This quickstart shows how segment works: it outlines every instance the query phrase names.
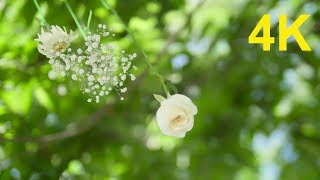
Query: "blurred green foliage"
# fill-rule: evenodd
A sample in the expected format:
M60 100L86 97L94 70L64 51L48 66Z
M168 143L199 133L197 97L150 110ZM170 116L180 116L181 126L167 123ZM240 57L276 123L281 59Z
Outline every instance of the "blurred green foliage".
M50 67L45 57L38 53L34 39L40 30L40 15L31 0L0 0L0 179L187 179L234 179L238 180L271 179L320 179L320 173L320 43L320 2L316 0L272 0L268 1L244 0L208 0L200 7L190 14L198 0L136 0L132 1L118 0L108 0L129 27L139 43L147 53L151 62L157 63L158 70L177 87L178 92L185 94L193 99L199 110L193 130L183 139L179 139L163 136L156 125L154 117L159 104L153 97L153 93L164 95L159 81L149 73L133 83L125 101L118 101L117 94L111 94L105 103L98 104L86 103L86 96L79 91L79 85L66 78L53 81L48 78ZM296 42L290 40L287 52L279 52L277 44L271 45L271 52L263 52L260 45L248 45L247 38L263 14L272 15L272 36L277 37L278 31L277 18L279 14L287 14L292 22L301 14L312 14L300 30L313 51L309 52L302 52ZM137 76L147 68L137 47L133 44L122 26L115 16L102 6L99 0L68 1L82 24L86 25L90 9L93 13L91 29L102 23L118 28L115 43L130 52L138 52L139 57L135 62L139 69ZM76 30L76 26L63 2L58 0L38 1L47 23Z

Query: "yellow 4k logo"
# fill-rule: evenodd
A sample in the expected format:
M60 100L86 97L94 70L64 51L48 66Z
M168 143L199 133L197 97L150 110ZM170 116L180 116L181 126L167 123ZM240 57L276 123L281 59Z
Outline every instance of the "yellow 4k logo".
M298 28L307 20L310 15L301 15L292 23L290 27L287 28L287 16L285 15L280 15L279 20L279 50L282 51L286 51L287 49L287 39L291 36L293 36L296 40L302 51L311 51L311 49L301 34ZM270 37L270 16L269 14L265 14L260 20L250 35L248 39L250 44L259 43L263 44L263 51L270 51L270 48L271 44L275 43L275 39L274 37ZM263 29L263 37L257 37L258 34L261 29Z

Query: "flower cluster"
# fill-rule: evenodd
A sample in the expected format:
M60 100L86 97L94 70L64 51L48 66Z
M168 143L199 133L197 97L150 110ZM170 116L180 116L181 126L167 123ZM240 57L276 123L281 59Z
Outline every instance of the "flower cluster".
M41 34L38 34L38 41L42 43L38 45L39 52L48 57L53 70L49 76L54 77L58 75L63 77L68 76L72 80L81 82L82 85L81 90L85 93L89 94L88 102L100 102L101 97L108 95L110 91L115 90L123 101L122 94L126 92L128 88L125 86L125 82L128 78L132 81L136 80L134 74L130 73L130 69L137 69L137 67L132 65L132 60L137 57L136 53L130 54L126 54L124 50L119 51L112 45L103 42L103 39L109 36L114 36L114 34L107 29L105 25L99 24L96 32L88 32L85 42L84 47L80 48L75 51L69 47L72 41L74 41L76 37L72 31L69 34L64 30L57 26L52 26L50 32L46 32L42 29Z

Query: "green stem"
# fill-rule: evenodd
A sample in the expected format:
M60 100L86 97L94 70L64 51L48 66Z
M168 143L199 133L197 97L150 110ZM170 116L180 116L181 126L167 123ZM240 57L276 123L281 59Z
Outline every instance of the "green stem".
M87 24L87 28L89 32L90 30L90 25L92 17L92 10L90 10L88 19Z
M111 7L106 0L100 0L103 6L107 9L111 11L117 18L121 24L122 24L134 43L138 48L144 57L145 62L147 63L149 67L153 74L153 75L157 76L160 80L165 92L167 96L170 96L170 94L167 87L165 83L165 78L157 72L157 71L149 61L148 59L149 59L147 55L143 49L133 35L125 23L114 8Z
M68 10L76 24L83 38L86 39L86 35L79 21L76 16L67 0L64 0L64 2Z
M160 79L160 80L165 92L167 97L171 96L169 90L168 91L167 87L165 83L165 79L163 78Z
M37 0L33 0L34 4L37 9L37 11L38 11L40 15L41 23L42 26L45 25L47 26L48 24L46 21L44 16L42 12L39 4Z

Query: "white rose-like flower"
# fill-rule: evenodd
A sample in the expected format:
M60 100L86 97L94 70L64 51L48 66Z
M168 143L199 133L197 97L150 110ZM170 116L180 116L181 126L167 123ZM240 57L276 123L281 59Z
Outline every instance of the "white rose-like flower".
M39 52L49 58L53 58L58 56L60 54L67 50L71 43L73 41L77 38L77 34L76 36L73 31L70 31L70 34L68 34L64 27L64 30L58 26L51 26L51 28L49 32L44 31L42 27L40 35L38 32L38 38L34 40L41 42L37 46Z
M157 123L162 133L169 136L173 136L181 138L185 137L186 132L192 130L194 123L194 115L196 115L198 111L197 107L193 103L190 98L184 95L180 94L176 94L171 96L166 99L159 95L155 95L155 97L161 104L160 108L157 110L156 117Z

